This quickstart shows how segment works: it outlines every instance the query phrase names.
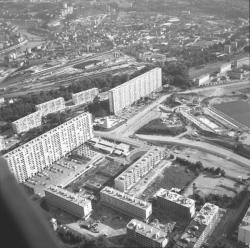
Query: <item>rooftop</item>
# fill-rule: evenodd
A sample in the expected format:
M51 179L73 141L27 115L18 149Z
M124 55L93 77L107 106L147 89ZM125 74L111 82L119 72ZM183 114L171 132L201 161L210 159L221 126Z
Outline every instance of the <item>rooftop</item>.
M109 90L109 92L113 92L117 90L122 87L123 87L132 83L134 83L135 79L138 79L146 75L147 74L148 74L154 71L157 71L161 68L157 67L153 69L144 73L141 75L139 75L139 76L132 79L114 88Z
M218 213L219 209L219 207L213 204L209 203L205 203L201 210L199 212L195 217L190 223L181 237L181 238L177 243L178 247L182 247L189 248L194 247L195 244L206 228L211 222L214 216Z
M163 198L176 203L189 208L195 206L195 202L194 200L183 196L175 192L165 189L161 188L156 192L155 196Z
M106 187L102 189L101 193L102 193L106 194L123 201L136 206L142 209L143 209L147 208L151 206L151 203L144 201L129 195L125 193L119 191L113 188L106 186Z
M153 147L144 155L138 160L130 166L122 173L115 179L118 180L124 180L125 177L139 167L144 166L146 161L157 152L164 151L164 149L162 148L157 147Z
M132 219L127 225L127 229L129 229L133 230L138 233L139 233L144 236L154 240L159 243L161 243L165 240L167 239L168 241L168 234L159 229L155 227L145 223L136 219Z
M88 199L84 198L83 197L70 192L66 190L53 185L51 185L45 190L48 192L58 196L66 200L76 204L79 205L85 205L90 203L90 201Z

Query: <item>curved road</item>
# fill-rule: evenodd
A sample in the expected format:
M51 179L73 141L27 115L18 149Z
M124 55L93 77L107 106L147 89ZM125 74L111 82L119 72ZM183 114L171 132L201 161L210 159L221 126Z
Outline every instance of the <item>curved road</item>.
M250 160L235 153L229 150L213 145L203 142L191 140L183 138L181 139L174 137L165 136L151 135L141 135L139 134L135 136L139 138L139 139L147 141L165 143L169 144L180 145L189 147L209 153L210 153L236 163L244 167L246 167L250 168Z

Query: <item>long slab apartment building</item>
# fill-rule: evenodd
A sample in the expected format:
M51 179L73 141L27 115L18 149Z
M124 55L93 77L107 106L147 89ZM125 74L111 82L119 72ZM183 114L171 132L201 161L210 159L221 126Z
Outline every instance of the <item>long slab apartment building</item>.
M193 217L195 213L195 201L192 199L183 196L173 191L161 188L155 193L154 197L156 200L156 206L160 209L164 211L169 212L169 211L173 212L179 216L189 219Z
M155 68L133 79L126 82L121 85L114 88L109 91L109 105L111 113L115 114L119 113L122 109L130 105L138 100L142 97L144 97L148 95L154 91L162 87L162 73L161 68Z
M125 193L110 187L107 186L101 190L100 193L100 199L103 204L114 209L123 213L124 214L132 217L141 219L146 220L149 218L152 213L152 204L129 195Z
M24 144L13 150L4 155L4 158L7 160L10 170L15 176L18 182L23 182L45 168L48 167L74 149L78 147L93 137L92 120L92 115L89 113L84 113L79 115L41 135Z
M187 227L181 237L176 243L174 247L175 248L198 248L202 246L207 239L208 237L213 231L217 223L219 214L219 207L213 204L209 203L205 203L201 209Z
M165 149L160 147L152 147L151 149L138 160L130 166L122 173L116 178L115 179L115 188L123 192L125 192L132 188L140 179L148 173L159 164L160 161L164 158L165 154Z
M50 185L45 191L45 199L52 205L69 213L70 214L80 218L88 218L92 211L92 206L91 201L79 195L77 195L68 191L53 185Z
M17 120L13 122L12 123L12 128L14 132L18 134L29 131L30 129L35 128L41 126L42 122L42 113L39 111L35 111L37 112L32 113Z
M59 97L59 98L54 99L37 105L35 106L37 111L40 111L42 114L42 116L45 116L51 113L53 113L64 110L65 108L65 101L63 97Z
M77 105L89 103L93 101L95 97L99 94L99 92L98 88L94 88L84 91L79 92L74 94L72 94L72 98L74 105Z

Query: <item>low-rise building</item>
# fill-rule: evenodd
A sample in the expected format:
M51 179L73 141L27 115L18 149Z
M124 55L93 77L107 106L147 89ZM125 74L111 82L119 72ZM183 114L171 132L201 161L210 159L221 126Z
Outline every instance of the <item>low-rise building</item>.
M106 186L105 188L101 190L100 195L101 202L105 205L123 213L126 215L136 218L147 220L152 213L152 204L134 197L110 187Z
M65 102L63 97L59 97L59 98L54 99L37 105L35 106L37 111L41 111L43 117L51 113L55 113L55 112L64 110L65 108Z
M210 84L210 75L208 74L204 74L206 75L203 75L195 79L195 81L198 85L198 86L202 87L200 86L205 86Z
M156 192L154 196L156 199L156 204L158 208L164 211L169 212L173 212L173 213L183 217L184 218L191 218L194 216L195 212L195 201L192 199L183 196L175 192L165 189L161 188Z
M250 207L249 207L239 226L238 233L238 241L240 241L247 245L250 245Z
M164 158L165 154L165 149L158 147L152 147L149 151L138 160L130 166L122 173L115 179L115 188L123 192L125 192L132 188L137 182L154 168L158 165L160 161Z
M30 114L17 120L13 122L12 123L12 127L14 132L18 134L24 132L26 132L33 128L35 128L41 126L42 122L42 114L40 111L36 111L36 112Z
M69 213L70 214L80 218L87 218L90 214L92 210L92 206L91 201L87 199L63 189L56 186L49 186L45 191L45 199L52 205Z
M204 205L187 227L181 237L176 243L174 247L177 248L199 248L206 241L207 237L211 234L215 227L218 219L219 209L219 207L213 204L209 203L205 203Z
M132 240L141 245L144 247L155 248L162 248L166 247L169 241L168 234L157 228L151 225L145 223L136 219L132 219L127 225L127 237Z

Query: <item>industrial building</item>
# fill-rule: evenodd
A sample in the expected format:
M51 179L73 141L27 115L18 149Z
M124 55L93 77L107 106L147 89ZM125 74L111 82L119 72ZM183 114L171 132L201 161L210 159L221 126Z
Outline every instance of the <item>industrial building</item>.
M36 112L30 114L17 120L13 122L12 121L12 126L13 130L16 134L20 134L20 133L29 131L30 129L35 128L41 126L42 122L42 114L40 111L36 111Z
M41 111L43 117L51 113L53 113L64 110L65 108L65 102L63 97L59 97L59 98L54 99L37 105L35 106L37 111Z
M114 88L109 91L109 102L110 112L114 114L118 113L124 108L139 100L139 99L148 95L154 91L162 87L162 73L161 68L155 68L133 79L126 82L121 85Z
M169 241L168 234L157 228L151 225L145 223L136 219L132 219L127 225L127 235L128 239L130 239L143 246L143 247L147 247L152 248L152 247L157 248L162 248L166 247Z
M250 207L249 207L239 226L238 233L238 241L240 241L249 246L250 244Z
M87 218L90 214L92 210L92 206L91 201L87 199L63 189L56 186L49 186L45 191L45 199L52 205L67 212L72 215L81 218Z
M199 248L206 241L207 237L211 234L215 227L218 219L219 209L219 207L213 204L209 203L205 203L201 210L197 213L195 217L190 223L183 234L174 247L177 248Z
M103 204L114 209L123 213L126 215L136 218L147 220L152 213L152 207L151 203L144 201L134 197L110 187L106 186L105 188L101 190L100 195L100 199Z
M82 104L91 103L94 99L99 93L99 90L97 88L94 88L84 91L79 92L74 94L72 94L72 98L74 105L78 105Z
M156 199L156 205L160 210L168 212L172 212L175 214L184 218L191 218L194 216L195 212L195 201L192 199L183 196L175 192L165 189L161 188L156 192L154 196Z
M115 188L123 192L125 192L132 188L137 182L154 168L155 168L160 161L164 158L165 154L165 150L164 148L156 147L152 147L149 151L138 160L130 166L122 173L115 179Z
M92 122L92 117L90 113L84 113L76 117L75 117L51 130L37 137L13 150L5 154L4 157L7 160L10 170L15 176L18 182L23 182L45 168L50 166L50 165L81 145L85 142L93 137Z

